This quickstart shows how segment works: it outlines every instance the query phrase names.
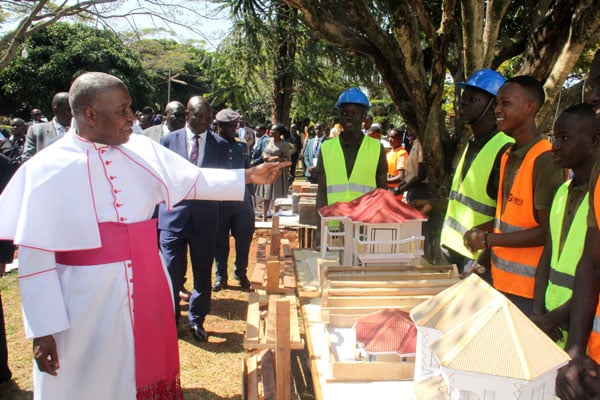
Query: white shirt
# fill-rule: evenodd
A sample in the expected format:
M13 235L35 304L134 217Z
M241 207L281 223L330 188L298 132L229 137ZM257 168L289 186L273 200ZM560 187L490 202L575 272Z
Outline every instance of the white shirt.
M198 166L202 165L203 160L205 151L206 141L206 137L207 133L206 131L199 134L198 143ZM194 138L195 132L191 130L188 124L186 124L186 133L187 151L188 161L190 158L195 139Z
M62 137L68 131L69 127L65 127L58 122L55 116L52 120L52 122L55 128L57 135L57 137Z

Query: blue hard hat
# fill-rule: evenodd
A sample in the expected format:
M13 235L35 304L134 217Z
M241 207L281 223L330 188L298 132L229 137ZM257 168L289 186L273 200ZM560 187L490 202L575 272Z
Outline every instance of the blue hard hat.
M349 89L348 89L341 94L338 99L335 105L335 109L339 109L341 105L347 103L358 104L364 106L368 110L370 109L370 105L369 101L367 97L359 88L354 87Z
M462 88L469 86L477 88L482 90L496 97L498 89L505 83L505 78L499 73L491 69L481 69L472 74L466 82L459 82L455 85Z

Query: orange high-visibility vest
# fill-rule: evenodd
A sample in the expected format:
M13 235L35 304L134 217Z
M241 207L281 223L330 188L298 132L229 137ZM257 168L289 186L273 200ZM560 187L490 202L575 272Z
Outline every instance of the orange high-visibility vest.
M598 363L600 363L600 293L599 296L599 301L596 310L592 329L588 343L588 355ZM600 174L595 184L595 188L593 196L595 218L598 226L600 229Z
M399 158L403 157L406 159L408 158L408 152L402 148L398 150L393 149L386 155L388 166L388 175L397 175L397 162ZM388 183L388 188L395 188L400 183L396 182L397 183ZM395 197L399 200L402 200L404 194L400 193Z
M507 198L507 204L503 205L504 199L502 191L504 176L510 150L503 154L501 160L500 178L494 228L494 233L509 233L533 228L539 225L535 219L534 212L533 176L535 160L542 154L551 150L551 143L546 140L541 140L528 151L516 175ZM535 272L544 246L525 247L515 248L493 246L492 251L492 275L494 287L503 292L527 298L533 299Z

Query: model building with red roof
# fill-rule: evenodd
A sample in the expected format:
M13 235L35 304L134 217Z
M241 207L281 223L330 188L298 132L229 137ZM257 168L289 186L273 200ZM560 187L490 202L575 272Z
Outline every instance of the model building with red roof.
M357 320L354 327L356 331L356 342L364 351L366 355L366 359L370 361L382 361L382 355L397 355L397 361L400 361L402 357L414 356L416 350L417 330L408 313L397 309L385 309L376 313L365 316ZM385 360L390 360L387 356Z

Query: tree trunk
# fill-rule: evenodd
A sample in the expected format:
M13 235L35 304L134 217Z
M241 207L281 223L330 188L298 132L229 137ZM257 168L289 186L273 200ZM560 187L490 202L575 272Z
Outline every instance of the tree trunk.
M438 195L446 197L452 174L444 152L441 106L443 83L448 67L450 32L462 31L463 48L453 54L455 65L462 55L463 66L456 66L454 72L462 70L467 76L481 68L495 68L507 59L524 54L522 73L528 73L545 82L549 100L553 100L585 44L589 43L600 22L600 8L595 0L547 0L523 3L506 0L461 0L462 19L455 20L455 0L442 0L440 9L433 9L430 3L424 4L423 0L409 0L402 2L379 1L327 2L319 0L283 0L289 5L301 11L305 22L319 38L349 51L367 57L379 72L391 98L405 122L416 134L423 146L429 178ZM437 246L440 224L429 239ZM437 28L432 21L439 21Z
M281 3L276 6L275 36L277 43L276 53L274 65L274 73L272 93L272 109L271 122L274 123L278 122L288 126L290 125L290 111L292 100L292 91L294 84L294 59L296 51L294 32L297 19L296 11L284 3Z

